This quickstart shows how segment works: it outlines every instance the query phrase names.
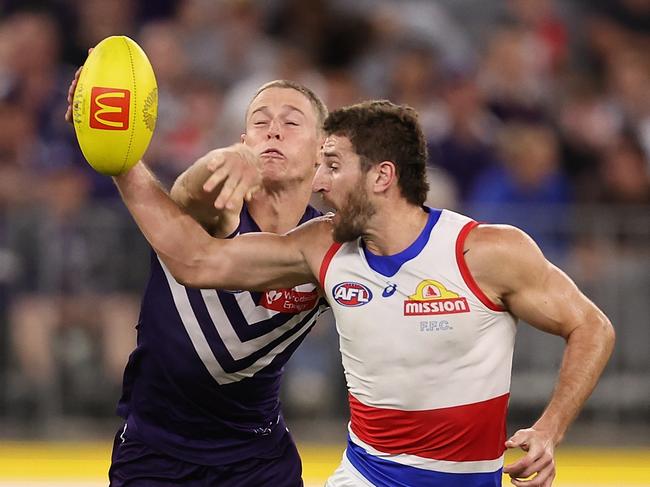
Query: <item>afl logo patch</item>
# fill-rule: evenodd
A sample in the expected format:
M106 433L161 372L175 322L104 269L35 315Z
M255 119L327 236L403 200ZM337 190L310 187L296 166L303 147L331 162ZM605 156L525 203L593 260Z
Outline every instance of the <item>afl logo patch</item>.
M354 282L344 282L338 284L333 288L332 292L334 300L340 305L348 307L357 307L367 304L372 298L372 293L369 288L362 284Z

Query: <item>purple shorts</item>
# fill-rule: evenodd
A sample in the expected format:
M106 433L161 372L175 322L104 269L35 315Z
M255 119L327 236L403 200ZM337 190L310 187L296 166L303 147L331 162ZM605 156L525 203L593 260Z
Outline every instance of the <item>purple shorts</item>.
M169 456L153 449L141 442L127 437L123 441L121 437L122 431L118 431L115 438L109 475L110 487L161 487L172 486L195 487L302 487L302 464L295 445L290 435L286 434L276 447L263 455L227 465L217 466L206 466L189 463Z

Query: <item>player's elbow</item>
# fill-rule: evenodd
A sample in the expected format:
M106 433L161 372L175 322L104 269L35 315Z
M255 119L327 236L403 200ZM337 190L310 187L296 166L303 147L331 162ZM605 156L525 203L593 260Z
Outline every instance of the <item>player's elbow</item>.
M593 355L599 357L606 362L612 354L616 338L615 330L612 324L605 314L601 311L594 307L592 311L584 316L580 324L574 328L566 337L568 342L579 343L589 346Z
M603 356L607 360L612 354L616 338L614 327L608 318L602 312L598 311L589 321L589 326L585 326L583 336L589 338L595 348L594 351L598 351L599 355Z
M180 284L186 287L201 287L199 276L197 272L198 266L192 263L184 262L182 263L168 266L170 272L173 278Z
M207 250L199 246L193 247L190 246L183 254L181 258L174 258L161 256L173 278L180 284L186 287L197 288L216 288L223 287L224 262L220 260L211 259Z
M614 327L608 318L603 314L599 320L598 329L602 338L603 344L608 356L609 357L613 351L616 339L616 335Z
M191 255L185 255L181 258L175 258L171 256L162 254L159 252L158 254L168 271L177 283L189 287L196 287L198 279L196 270L200 268L200 260Z

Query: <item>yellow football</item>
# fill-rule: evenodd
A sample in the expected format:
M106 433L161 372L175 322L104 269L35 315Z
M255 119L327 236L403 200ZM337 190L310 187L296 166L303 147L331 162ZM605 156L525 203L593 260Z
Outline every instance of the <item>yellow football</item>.
M147 56L137 43L125 36L111 36L101 41L92 51L83 66L73 98L73 121L78 142L86 160L98 172L108 175L118 175L128 170L142 157L150 142L156 124L158 95L155 75Z

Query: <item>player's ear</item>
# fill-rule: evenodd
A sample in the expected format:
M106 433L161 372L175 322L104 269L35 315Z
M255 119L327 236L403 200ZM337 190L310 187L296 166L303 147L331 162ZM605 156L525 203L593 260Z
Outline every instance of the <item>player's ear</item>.
M245 143L246 138L246 134L244 132L242 135L241 133L240 139L241 143Z
M374 166L374 191L378 193L384 192L396 181L396 169L394 163L390 161L383 161Z

